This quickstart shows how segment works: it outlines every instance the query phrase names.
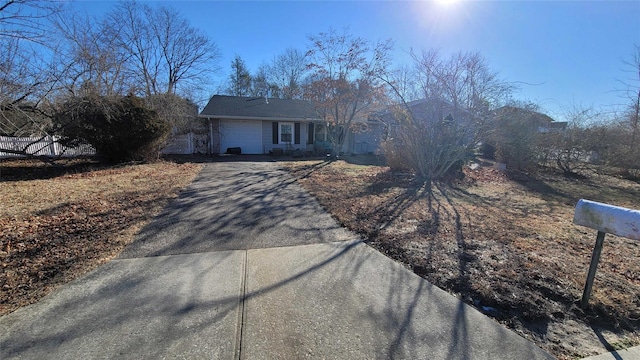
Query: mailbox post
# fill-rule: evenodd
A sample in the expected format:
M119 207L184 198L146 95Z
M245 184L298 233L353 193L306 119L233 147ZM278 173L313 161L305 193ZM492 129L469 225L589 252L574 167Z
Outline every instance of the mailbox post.
M605 236L608 233L636 240L640 240L640 211L581 199L577 204L574 215L574 223L580 225L594 229L598 231L586 282L580 305L585 309L588 304Z
M598 231L596 239L596 243L593 250L592 257L585 286L580 304L582 308L586 308L589 300L592 288L596 273L597 267L601 253L604 241L605 233Z

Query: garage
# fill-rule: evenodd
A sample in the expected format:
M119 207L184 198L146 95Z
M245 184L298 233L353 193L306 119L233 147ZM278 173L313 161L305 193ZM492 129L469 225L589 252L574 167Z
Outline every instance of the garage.
M220 123L220 151L225 152L229 148L233 148L240 147L242 154L263 154L262 137L262 122L258 121L244 120L245 121L233 120L222 120Z

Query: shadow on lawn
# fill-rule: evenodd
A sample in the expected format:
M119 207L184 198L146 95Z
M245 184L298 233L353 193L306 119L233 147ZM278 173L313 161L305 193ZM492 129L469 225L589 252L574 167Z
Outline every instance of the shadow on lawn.
M382 225L367 234L372 245L393 258L410 266L415 273L454 293L459 293L464 301L492 317L503 318L512 310L526 313L526 302L514 305L515 309L508 309L475 289L472 277L482 266L478 265L479 259L477 253L483 243L466 237L472 232L470 227L473 222L469 217L470 209L465 208L464 203L477 204L484 206L490 206L489 202L461 189L442 183L434 182L431 191L425 184L408 177L395 181L395 176L381 172L369 186L369 190L375 194L381 194L394 187L396 193L400 189L401 193L373 209L369 216L379 215ZM421 209L426 210L413 234L401 234L397 236L384 233L395 221L407 216L411 217L412 206L418 202ZM448 231L452 231L452 239L455 243L455 253L449 256L456 264L446 269L435 268L433 264L437 264L443 253L452 250L446 244L448 240L439 239ZM526 325L537 333L546 333L549 319L535 318ZM410 242L421 242L422 254L417 257ZM451 276L443 275L448 271L452 271ZM490 310L485 311L483 306Z
M376 155L370 154L364 154L360 155L350 155L339 158L350 164L359 165L385 166L386 166L386 162L384 157Z
M533 174L526 174L518 172L509 172L507 177L511 180L523 186L529 191L540 195L544 200L549 201L563 203L574 203L574 197L550 185L548 180L546 181Z
M516 358L544 358L532 345L488 321L480 332L477 326L483 318L462 303L452 302L449 296L390 261L376 260L377 254L357 242L334 245L331 251L295 260L295 267L282 270L277 258L251 262L256 248L329 242L335 242L340 231L332 221L324 221L317 205L290 177L264 164L210 164L205 167L194 183L169 204L160 216L142 230L135 242L114 262L63 289L66 301L54 301L32 308L32 316L0 335L1 357L52 357L71 349L103 349L109 353L154 358L165 356L184 344L217 344L216 330L229 336L224 346L242 346L243 353L251 354L249 335L253 333L266 343L293 344L304 351L324 349L293 331L297 317L287 327L291 332L256 334L251 322L241 325L247 330L236 334L239 316L270 310L251 308L264 299L269 303L285 302L301 292L316 290L314 302L300 302L305 316L315 320L311 332L317 327L329 329L327 343L337 347L351 328L335 331L334 324L348 324L353 319L357 332L352 344L372 353L371 358L426 358L430 355L442 359L483 357L485 346L500 346L503 341L521 341L516 354L504 354ZM417 201L431 195L423 186L413 186L384 206L388 222L400 216ZM227 292L212 292L208 283L228 281L232 266L241 269ZM268 282L255 286L251 277L272 269ZM275 322L296 313L293 306L284 306L286 313L271 313ZM354 319L335 318L342 313L330 311L345 306ZM428 207L434 214L436 227L442 206L435 202ZM369 290L383 283L382 294L369 295ZM201 253L193 257L160 255L181 255ZM246 251L214 251L212 250L250 249ZM298 290L290 294L285 289L292 287ZM316 275L330 271L331 277ZM279 352L262 356L278 357ZM440 318L447 320L442 324L436 321Z
M55 161L45 161L37 159L0 159L0 182L7 181L47 180L71 174L79 174L107 168L109 165L102 163L96 159L91 157L82 157L70 159L59 159Z
M540 174L525 174L514 172L509 174L509 178L519 184L532 193L536 194L546 201L549 206L574 206L581 199L585 199L622 206L633 207L640 199L640 188L632 186L625 186L618 183L607 181L607 178L600 178L596 175L586 176L577 178L554 173Z
M313 173L319 170L328 166L333 162L331 161L326 160L321 162L316 163L312 163L308 165L303 166L298 170L296 170L295 174L297 178L302 179L310 177Z
M475 255L470 252L469 244L467 242L464 235L462 221L460 212L452 199L449 195L447 187L440 184L434 184L435 187L444 198L452 212L455 220L455 238L457 246L458 268L458 275L453 285L454 291L469 294L472 290L469 269L469 263L478 259ZM437 203L439 209L446 209L436 197L432 196L433 201ZM440 216L439 212L433 210L432 202L429 201L430 208L432 213L439 218Z
M450 194L450 191L461 192L456 196L468 197L472 201L479 201L471 194L444 184L434 182L431 189L426 183L412 177L399 175L388 172L377 173L367 190L367 194L382 194L392 188L402 189L399 195L375 208L371 214L384 214L382 224L371 234L367 234L377 239L381 232L396 220L403 216L408 209L418 201L426 200L428 217L417 226L417 232L423 236L427 235L427 240L434 240L441 225L442 216L455 218L455 237L458 248L457 256L460 261L456 290L469 289L469 277L467 264L476 257L471 252L464 236L462 216ZM445 205L439 196L435 196L434 191L447 201ZM431 256L427 253L427 262Z

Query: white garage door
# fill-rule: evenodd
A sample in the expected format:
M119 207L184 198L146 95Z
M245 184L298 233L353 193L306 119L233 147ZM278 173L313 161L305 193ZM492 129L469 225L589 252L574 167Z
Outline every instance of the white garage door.
M220 150L222 153L226 152L227 148L236 147L240 147L242 154L263 154L262 137L262 126L261 121L244 121L222 120L220 127L221 145Z

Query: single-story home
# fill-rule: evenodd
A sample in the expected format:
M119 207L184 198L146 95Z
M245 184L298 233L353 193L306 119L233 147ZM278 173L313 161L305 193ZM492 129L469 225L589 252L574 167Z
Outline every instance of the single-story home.
M539 112L523 108L511 106L503 106L492 111L491 116L495 121L519 121L528 124L540 133L547 133L562 132L567 129L568 123L566 122L558 122L549 116Z
M231 152L239 152L243 154L267 154L297 150L318 153L330 148L327 136L327 128L309 101L300 100L282 99L260 97L246 97L214 95L198 116L207 120L209 127L209 152L215 154ZM381 124L376 120L366 121L357 122L355 128L349 131L342 151L346 153L359 154L376 152L379 143L378 130Z
M384 125L383 138L387 136L393 137L401 126L399 119L406 116L410 117L414 121L421 122L426 125L449 118L466 128L470 129L477 126L478 118L464 108L455 106L449 102L439 97L432 97L411 101L404 104L397 104L377 113L372 114L371 118L377 119Z

